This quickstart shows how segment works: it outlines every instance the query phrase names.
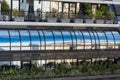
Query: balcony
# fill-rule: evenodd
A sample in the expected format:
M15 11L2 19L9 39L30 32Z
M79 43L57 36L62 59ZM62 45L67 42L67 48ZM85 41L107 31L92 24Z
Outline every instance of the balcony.
M83 17L83 16L80 15L82 14L75 14L77 15L73 14L69 14L71 15L69 17L67 13L54 13L50 12L52 13L47 13L43 12L41 13L40 11L39 15L36 11L35 14L34 21L32 22L45 22L52 23L50 22L55 23L88 23L103 24L114 24L115 20L116 19L106 19L108 18L104 19L97 19L93 20L93 19L87 16ZM28 16L23 14L24 15L16 16L12 16L12 21L19 22L25 22L29 21L28 18ZM10 13L2 13L2 15L0 17L0 21L10 21Z

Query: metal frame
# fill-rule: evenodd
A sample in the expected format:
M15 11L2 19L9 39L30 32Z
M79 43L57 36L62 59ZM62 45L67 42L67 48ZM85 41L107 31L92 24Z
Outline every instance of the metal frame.
M90 31L94 38L93 42L94 41L95 41L94 44L95 47L96 43L96 39L93 31ZM97 47L93 48L96 49L96 48ZM92 37L91 36L91 38L92 38Z
M110 31L113 37L114 41L114 50L115 48L116 42L115 37L112 31Z
M74 37L75 35L76 45L76 49L74 50L77 50L77 37L75 31L73 29Z
M106 44L107 48L108 50L108 40L107 35L104 30L103 32L106 38L107 46Z
M53 34L54 46L54 51L55 49L56 42L54 41L56 41L55 38L53 31L54 30L51 30L52 36Z
M75 59L86 58L90 58L95 57L93 58L108 57L116 57L120 56L119 54L119 50L120 49L116 48L116 44L117 40L115 38L116 35L115 34L114 35L112 31L118 32L118 33L120 37L120 31L118 30L110 30L110 33L112 37L113 35L112 42L114 43L114 47L113 49L109 49L108 44L108 34L105 32L109 30L91 30L93 29L87 30L82 30L78 29L72 30L71 29L61 30L49 30L51 34L50 35L50 36L54 37L51 39L54 41L52 41L54 49L52 48L53 50L50 49L50 50L46 48L47 44L47 33L46 35L45 31L48 31L44 29L2 29L7 33L8 33L7 37L9 38L9 45L5 47L9 47L9 50L5 51L0 51L1 54L0 55L1 59L0 60L5 60L8 59L10 62L10 66L12 60L18 60L23 61L28 60L26 61L33 60L45 60L45 65L48 61L49 60L53 60L55 63L55 60L59 59L63 59L60 61L67 59ZM30 47L28 46L26 46L22 45L22 38L21 40L21 38L23 33L19 31L23 30L27 31L27 36L29 39L31 44L32 44L32 33L29 31L35 31L36 35L38 38L39 48L41 48L42 41L41 37L42 39L43 37L43 44L42 49L36 50L32 50L32 45L31 45L29 50L22 49L22 46L24 47ZM15 36L18 36L19 40L19 42L20 46L15 46L21 48L18 50L12 50L12 41L11 41L13 37L11 37L13 33L11 33L12 30L15 31L13 30L17 31L18 34ZM68 34L70 39L69 41L71 45L75 45L77 47L76 49L68 50L70 49L65 49L65 36L64 31ZM94 41L95 46L96 44L99 45L99 48L96 48L96 46L93 50L92 47L88 49L85 48L86 45L84 44L86 43L85 40L86 39L84 34L87 32L91 44L88 45L91 46L92 46ZM60 39L62 46L63 49L57 49L55 48L57 43L57 38L55 38L56 33L55 35L54 31L56 32L60 32L58 34L60 35L61 39ZM100 36L99 31L104 35L104 41L103 43L101 43L102 38L101 37L103 36ZM80 40L82 40L83 45L82 43L78 49L78 46ZM100 44L103 44L103 46L105 46L105 48L100 48L101 45ZM104 43L105 41L106 45L104 45ZM109 52L109 55L106 53ZM1 47L3 46L1 45L0 45ZM7 56L7 58L6 58L5 56ZM42 62L43 61L39 62L42 63ZM0 37L1 38L2 34ZM49 32L48 34L49 36ZM41 36L42 33L42 37ZM3 58L5 57L5 59Z
M64 49L64 45L65 41L64 43L64 37L61 29L60 31L62 36L63 42L63 51Z
M91 48L92 50L93 41L92 43L92 38L90 33L89 30L87 30L89 35L91 39Z
M27 30L28 32L29 37L30 41L30 52L32 49L32 40L30 30Z
M43 29L37 30L39 29L3 29L3 31L7 31L9 40L8 44L9 42L9 45L8 46L4 46L0 45L0 47L9 47L9 50L8 51L16 51L16 50L13 49L13 50L12 49L12 47L19 47L19 50L17 50L18 51L25 51L21 49L24 47L29 47L30 49L28 50L32 51L32 36L30 31L33 30L34 32L34 30L38 33L37 34L39 40L38 43L40 44L39 47L40 52L42 50L48 51L46 50L48 50L46 46L47 46L46 35L44 31L48 31L44 29L43 31ZM77 29L79 30L55 30L56 31L58 31L61 36L62 41L61 42L63 45L62 50L66 50L65 47L65 42L64 31L66 32L67 31L68 35L69 33L70 40L69 40L71 44L72 48L75 44L76 48L76 49L73 50L80 50L78 49L77 48L79 42L77 41L79 41L77 37L77 36L80 36L82 41L83 41L83 45L80 46L83 46L83 50L86 50L85 45L86 47L85 42L86 44L85 37L84 33L88 32L87 33L89 37L90 43L88 46L91 46L90 50L91 48L92 50L92 45L95 45L93 44L97 45L95 44L99 45L99 50L101 45L99 44L102 44L101 41L102 38L100 38L100 34L99 33L98 35L99 31L103 33L101 34L103 34L105 39L106 45L103 45L107 47L104 49L107 49L109 48L108 42L109 44L108 34L105 32L108 30L86 30L88 31ZM17 31L18 34L16 36L18 35L19 40L18 44L19 42L20 46L12 46L12 40L11 42L12 37L10 36L12 36L11 31L13 30ZM21 32L21 30L25 31L23 30L25 30L26 33L27 31L27 37L29 37L30 46L22 45L23 44L22 41L23 41L21 37L22 37ZM56 41L54 30L53 30L49 30L51 34L53 41L52 40L53 44L53 49L54 51L58 49L55 48L57 43ZM115 38L115 33L114 35L112 31L115 31L119 33L120 34L119 30L111 30L109 31L111 35L113 40L112 40L114 49L116 49L115 47L117 42ZM43 40L43 45L42 47L41 34L42 32L42 34L44 42ZM94 44L93 43L93 41L95 41ZM75 32L77 31L77 33ZM76 34L78 33L78 35ZM41 30L41 33L40 32Z
M70 29L69 31L72 43L72 48L73 48L73 37ZM70 45L70 47L71 47L71 46ZM73 50L73 49L72 49L72 50Z
M46 38L44 31L45 30L41 30L43 34L44 40L44 50L46 50L46 39L45 36Z
M83 39L84 45L83 44L84 47L83 47L85 51L85 40L82 30L81 32L79 29L79 33L80 32Z

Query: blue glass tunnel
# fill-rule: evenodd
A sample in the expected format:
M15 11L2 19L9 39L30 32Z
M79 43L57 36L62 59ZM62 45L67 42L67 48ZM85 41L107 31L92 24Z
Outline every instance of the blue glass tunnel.
M4 30L0 30L0 51L18 51L40 50L79 50L96 49L120 49L120 32L116 30L109 31L105 30L41 30L43 29L38 30L34 30L20 29L10 30L2 29Z

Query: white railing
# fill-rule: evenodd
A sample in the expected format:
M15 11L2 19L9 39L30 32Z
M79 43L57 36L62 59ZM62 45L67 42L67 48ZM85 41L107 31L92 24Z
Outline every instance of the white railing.
M1 21L0 22L0 28L3 28L1 27L6 28L2 26L15 26L13 27L22 26L20 27L25 26L31 26L35 27L36 26L41 27L39 26L46 27L50 26L55 27L66 27L64 26L76 28L85 27L98 27L111 28L120 28L120 25L118 24L96 24L82 23L55 23L41 22L13 22L5 21L7 22Z
M103 4L120 4L120 0L51 0L52 1L56 1L69 2L75 2L86 3L90 3ZM49 1L51 1L49 0L47 0Z

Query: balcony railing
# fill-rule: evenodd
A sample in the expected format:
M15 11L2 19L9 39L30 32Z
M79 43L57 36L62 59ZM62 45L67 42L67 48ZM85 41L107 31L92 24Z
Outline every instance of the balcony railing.
M71 23L99 23L103 24L108 23L112 24L115 23L115 19L108 19L106 18L102 19L104 18L98 19L96 19L94 20L88 16L83 16L83 15L79 13L77 14L73 13L67 14L69 13L65 13L59 12L60 13L56 12L57 13L51 12L35 12L34 22L56 22ZM6 12L8 13L0 13L3 15L0 16L0 20L3 21L10 21L8 20L16 21L20 21L18 22L25 21L31 21L27 19L29 19L27 15L28 12L22 12L21 14L13 16L15 15L13 15L11 20L10 18L10 12Z

